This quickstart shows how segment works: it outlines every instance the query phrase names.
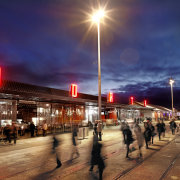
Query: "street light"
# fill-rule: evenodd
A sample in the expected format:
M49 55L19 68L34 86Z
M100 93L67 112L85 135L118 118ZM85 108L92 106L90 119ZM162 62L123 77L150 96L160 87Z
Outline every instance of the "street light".
M94 13L92 17L92 21L97 24L98 40L98 107L99 115L98 119L101 120L101 68L100 53L100 25L101 21L105 14L104 10L100 9Z
M169 83L171 86L171 92L172 106L172 119L173 117L173 86L174 80L171 78L170 77Z

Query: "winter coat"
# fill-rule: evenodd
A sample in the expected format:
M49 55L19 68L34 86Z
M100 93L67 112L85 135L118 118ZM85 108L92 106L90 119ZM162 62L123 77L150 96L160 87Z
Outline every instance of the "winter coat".
M128 128L127 128L123 130L124 140L125 145L126 144L130 144L133 143L134 139L133 139L131 130Z
M139 125L135 125L134 130L134 134L135 132L137 142L140 147L142 147L144 142L144 138L142 133L141 130L140 126Z
M99 132L97 133L102 132L102 123L98 123L97 128L97 132Z
M176 129L177 126L175 122L173 121L171 121L170 124L170 128L172 129Z
M146 141L150 141L151 139L152 133L150 128L148 127L146 127L144 133L144 137Z
M157 126L157 130L159 133L164 132L164 128L162 123L159 123L155 126Z

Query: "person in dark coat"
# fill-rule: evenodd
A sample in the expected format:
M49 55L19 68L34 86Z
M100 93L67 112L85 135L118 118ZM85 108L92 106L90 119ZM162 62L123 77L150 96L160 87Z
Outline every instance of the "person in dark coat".
M123 130L124 142L126 144L127 148L126 158L129 158L128 154L129 156L129 153L130 149L129 148L130 144L133 143L134 140L132 136L132 133L128 125L126 125Z
M32 121L30 125L31 137L34 137L35 126L33 122Z
M62 164L59 157L57 150L58 145L59 147L59 142L55 135L53 135L53 145L52 150L53 148L53 153L56 154L56 160L57 164L56 168L60 168L62 165Z
M163 120L161 120L161 123L160 121L162 128L161 126L162 130L162 136L165 137L165 133L166 129L165 124Z
M17 128L15 124L13 122L12 127L12 135L14 140L14 144L16 144L17 134Z
M94 125L94 130L93 134L96 134L98 137L97 127L98 123L96 121Z
M158 134L159 136L159 140L161 140L161 135L163 131L163 126L160 122L159 120L157 124L157 126L156 124Z
M152 124L150 120L149 123L150 124L148 124L151 131L151 142L153 145L153 141L155 134L156 136L155 129L155 128Z
M172 136L173 135L175 134L175 130L177 126L174 120L173 120L168 124L170 124L170 128L172 132Z
M4 133L6 136L6 141L10 141L8 142L11 143L11 136L10 132L11 134L11 129L9 124L7 124L4 128Z
M96 134L95 133L93 140L93 145L91 155L91 166L89 170L89 171L93 171L94 165L98 165L99 173L99 180L102 180L102 176L105 166L103 159L101 155L102 143L101 145L98 141L98 138Z
M144 135L146 145L146 149L150 148L148 146L148 144L151 140L152 135L151 130L149 127L148 123L146 123L144 124L145 128Z

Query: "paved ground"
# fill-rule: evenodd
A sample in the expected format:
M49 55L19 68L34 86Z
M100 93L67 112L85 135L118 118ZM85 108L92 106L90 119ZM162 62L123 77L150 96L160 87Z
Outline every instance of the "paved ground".
M54 154L52 154L52 137L50 136L25 139L18 141L16 145L0 145L0 179L16 180L45 179L61 179L65 180L80 179L94 180L98 179L98 170L96 166L91 174L89 171L89 164L92 140L92 130L88 138L81 141L81 144L78 145L80 154L80 157L75 159L71 162L70 159L72 149L71 134L62 134L57 136L61 141L58 151L60 152L63 164L60 169L55 169L56 165ZM143 159L138 158L138 149L130 154L130 159L125 159L126 148L122 140L122 134L119 130L119 127L111 127L105 129L103 133L103 142L102 140L103 148L102 153L105 160L106 166L105 170L103 174L103 179L107 180L114 179L130 179L143 180L150 179L154 180L159 179L180 179L180 138L179 133L175 136L170 133L168 129L165 137L160 142L155 136L154 145L150 145L150 149L146 149L143 146ZM132 145L136 147L136 142Z

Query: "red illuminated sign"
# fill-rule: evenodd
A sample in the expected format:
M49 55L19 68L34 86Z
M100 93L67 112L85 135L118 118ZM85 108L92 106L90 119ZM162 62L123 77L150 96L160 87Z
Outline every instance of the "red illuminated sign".
M2 70L0 66L0 88L2 85Z
M144 100L144 107L148 106L147 105L147 100Z
M73 97L77 97L77 85L75 84L71 84L71 96Z
M110 103L114 102L113 95L113 93L111 92L109 92L108 97L108 102L112 102Z
M134 103L134 97L131 96L130 99L130 104L133 105Z

